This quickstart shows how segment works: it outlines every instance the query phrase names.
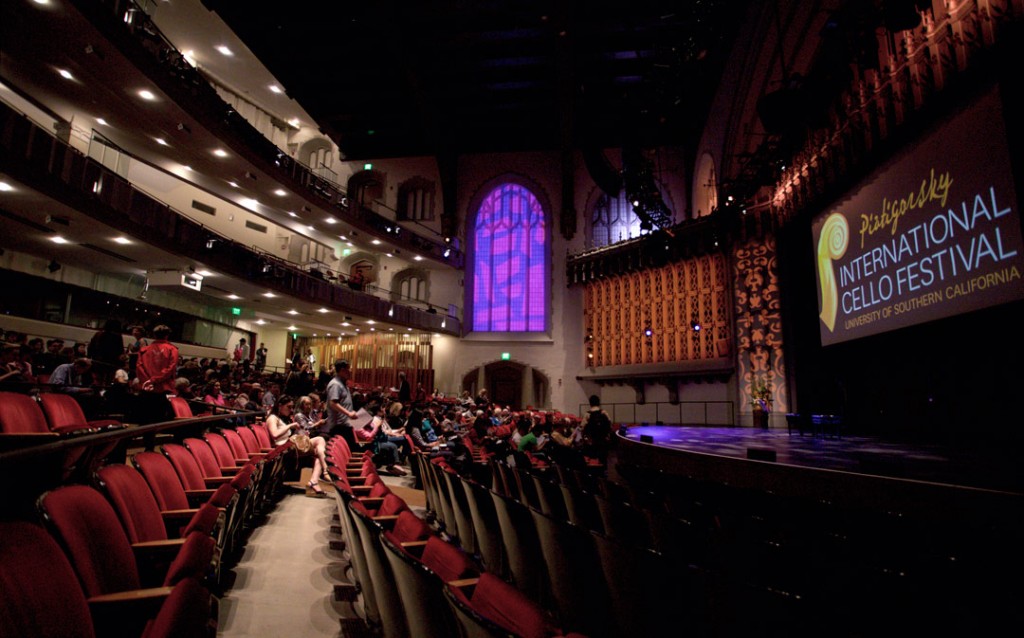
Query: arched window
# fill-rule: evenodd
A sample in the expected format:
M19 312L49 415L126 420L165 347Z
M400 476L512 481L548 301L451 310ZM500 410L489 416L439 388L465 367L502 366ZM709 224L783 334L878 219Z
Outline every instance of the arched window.
M413 178L403 183L398 187L397 216L398 220L421 221L429 221L434 219L434 183L421 178Z
M425 270L410 268L395 274L391 286L392 300L401 302L416 301L427 301L429 294L429 275Z
M628 199L624 188L615 199L603 193L595 204L591 219L591 247L598 248L640 236L643 232L640 226L640 219L635 212L632 204Z
M528 189L518 184L507 183L494 188L485 196L475 214L473 233L473 265L472 330L496 332L538 332L547 330L547 304L548 236L544 211L536 196Z

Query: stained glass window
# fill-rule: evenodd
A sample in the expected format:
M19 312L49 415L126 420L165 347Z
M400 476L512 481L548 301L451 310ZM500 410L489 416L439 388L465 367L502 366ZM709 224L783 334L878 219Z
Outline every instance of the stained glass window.
M591 247L598 248L630 239L640 236L643 232L640 227L640 220L626 194L623 189L617 198L612 198L605 194L601 196L594 207L591 219Z
M517 184L505 184L495 188L484 199L477 211L474 225L472 329L476 331L505 332L534 332L546 330L547 292L547 265L548 243L545 216L541 204L529 190Z

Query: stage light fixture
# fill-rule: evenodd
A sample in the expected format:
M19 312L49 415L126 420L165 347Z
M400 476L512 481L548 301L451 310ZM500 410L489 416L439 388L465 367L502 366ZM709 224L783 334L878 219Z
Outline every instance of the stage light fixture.
M691 327L694 332L698 332L701 330L701 326L698 322L694 321L691 322Z
M653 335L653 330L649 327L644 330L644 336L650 339Z

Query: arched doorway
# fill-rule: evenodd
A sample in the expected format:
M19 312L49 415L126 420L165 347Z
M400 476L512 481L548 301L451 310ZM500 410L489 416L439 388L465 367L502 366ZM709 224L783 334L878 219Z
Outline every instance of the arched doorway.
M462 390L469 391L472 396L476 395L482 387L486 387L491 401L498 404L511 406L515 410L521 410L530 407L538 409L549 407L549 381L545 374L529 365L512 361L495 361L469 371L462 379Z

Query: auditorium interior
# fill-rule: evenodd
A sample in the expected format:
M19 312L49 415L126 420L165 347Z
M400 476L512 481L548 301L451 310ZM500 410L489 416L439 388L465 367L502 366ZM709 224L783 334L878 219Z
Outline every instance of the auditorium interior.
M1024 389L1024 240L1018 191L1024 192L1023 91L1024 0L641 0L629 3L526 0L259 4L209 0L5 0L0 7L0 269L4 367L0 372L0 636L360 636L893 635L978 635L1020 625L1024 526L1024 408L1011 399ZM376 437L324 429L323 448L273 432L282 394L323 391L340 361L356 406L405 403L394 465ZM186 384L162 393L134 377L158 326L168 326ZM120 359L93 354L99 333L121 333ZM89 354L91 385L54 372ZM420 416L442 436L420 443ZM604 413L613 433L594 433Z

